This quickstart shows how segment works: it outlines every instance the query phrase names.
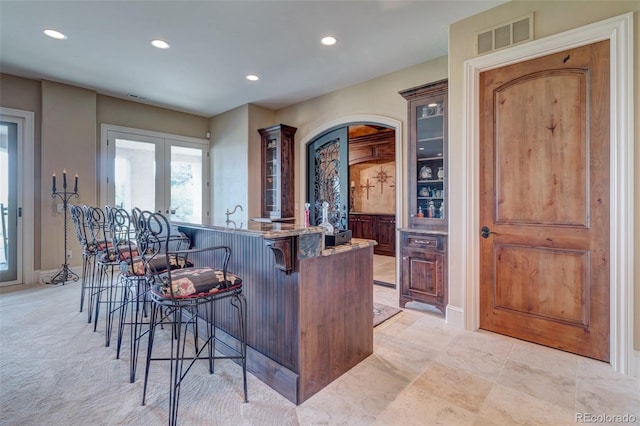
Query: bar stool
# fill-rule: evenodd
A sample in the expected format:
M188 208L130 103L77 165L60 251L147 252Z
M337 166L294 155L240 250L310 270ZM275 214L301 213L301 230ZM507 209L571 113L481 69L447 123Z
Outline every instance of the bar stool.
M91 237L87 221L85 220L84 207L77 205L70 205L69 208L75 232L78 240L82 247L82 254L83 264L81 281L80 312L83 312L85 298L92 290L94 281L96 252L95 248L91 243ZM88 318L88 322L91 323L92 309L92 304L87 302Z
M177 250L171 248L172 231L169 221L161 213L153 213L148 218L146 224L153 240L150 248L155 254L146 259L149 271L153 279L149 292L152 302L142 405L145 405L148 379L151 362L158 361L170 361L169 424L174 426L177 422L179 399L182 380L197 360L207 360L210 374L214 374L214 360L219 359L237 359L241 362L243 374L244 401L247 402L246 354L246 304L242 289L242 280L227 270L230 254L230 247L223 246ZM236 354L225 356L215 354L216 332L215 317L215 306L227 299L237 312L239 348L235 348ZM153 357L154 338L159 326L170 324L171 336L171 354L169 358ZM223 265L221 269L210 267L189 267L172 269L172 263L184 263L192 253L212 252L215 260ZM199 345L198 314L199 308L204 312L206 324L206 334L203 345ZM194 340L193 355L188 355L186 349L186 339L189 326L192 327ZM164 258L160 268L152 263Z
M113 285L111 296L114 300L109 305L108 316L112 318L119 312L116 359L120 358L125 325L131 327L130 373L132 377L135 369L135 362L137 351L135 345L139 341L133 337L138 335L137 329L142 320L146 296L148 277L145 272L140 252L144 250L140 243L144 244L144 240L139 240L133 221L127 210L120 208L111 208L108 213L109 233L115 254L113 261L119 262L119 273L117 279ZM133 305L130 311L130 318L126 318L129 305Z
M114 283L114 279L118 272L120 263L117 252L113 245L109 220L112 209L110 206L106 206L104 210L98 207L88 206L85 211L85 217L89 224L89 228L96 251L97 281L93 288L91 296L95 308L94 319L94 331L96 331L102 305L106 305L105 345L109 347L113 321L113 311L112 306L117 298Z

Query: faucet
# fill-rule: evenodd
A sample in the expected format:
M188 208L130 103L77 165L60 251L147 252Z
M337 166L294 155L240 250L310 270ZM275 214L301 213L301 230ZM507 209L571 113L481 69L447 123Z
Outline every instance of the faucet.
M229 221L230 223L229 218L230 215L235 213L238 208L241 210L239 211L243 211L243 209L241 205L236 205L233 210L234 211L229 211L228 207L227 209L226 212L226 220L227 224Z

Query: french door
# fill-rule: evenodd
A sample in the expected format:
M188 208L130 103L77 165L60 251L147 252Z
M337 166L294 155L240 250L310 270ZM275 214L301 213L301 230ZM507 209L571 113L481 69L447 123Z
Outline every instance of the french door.
M168 214L173 220L192 223L206 223L209 215L207 198L208 176L208 141L113 126L103 125L103 166L103 204L120 206L128 210L134 207Z
M0 121L0 239L0 282L18 282L21 269L18 245L20 232L18 217L19 208L18 203L18 153L17 122Z
M0 271L0 286L19 284L31 284L33 280L34 205L33 180L34 160L34 112L0 107Z

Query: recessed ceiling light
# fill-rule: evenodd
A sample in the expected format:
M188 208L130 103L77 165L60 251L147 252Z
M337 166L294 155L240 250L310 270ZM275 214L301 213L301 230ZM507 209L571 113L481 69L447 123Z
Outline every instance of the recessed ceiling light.
M321 43L324 45L330 46L335 44L337 41L335 37L330 36L326 36L321 39Z
M161 49L167 49L171 46L168 43L162 40L158 39L155 39L151 41L151 44L155 47Z
M47 29L43 31L45 35L55 39L59 39L62 40L67 39L67 36L64 34L55 30Z
M249 74L251 75L247 75L245 78L250 81L258 81L259 79L260 78L256 75Z

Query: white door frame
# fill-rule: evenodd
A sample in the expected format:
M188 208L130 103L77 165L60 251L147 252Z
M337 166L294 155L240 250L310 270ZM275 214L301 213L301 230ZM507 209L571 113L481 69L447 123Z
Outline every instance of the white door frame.
M125 134L129 134L134 138L140 138L141 141L164 140L163 145L166 149L166 143L177 146L198 147L203 149L203 164L202 207L202 222L207 223L210 218L210 166L211 162L208 156L210 151L209 146L209 140L154 131L126 127L102 123L101 128L100 171L100 205L104 206L110 203L114 199L115 195L107 183L107 177L113 175L115 146L108 146L108 136L110 132ZM158 170L161 180L168 181L169 175L165 176L165 170ZM168 205L161 209L169 208Z
M450 225L462 227L464 253L461 262L456 262L456 268L462 267L462 271L457 273L450 267L449 272L466 284L464 313L466 329L477 330L479 326L479 289L480 285L479 228L479 74L484 71L574 48L604 40L610 40L610 137L611 203L610 232L610 358L613 369L621 373L631 375L634 369L633 332L634 308L633 270L634 248L634 182L633 47L633 13L623 15L466 61L464 69L464 90L463 133L466 143L459 164L465 164L461 190L465 196L461 221Z
M27 284L32 284L34 275L34 169L34 112L0 107L0 120L17 124L17 135L19 168L18 177L18 207L22 207L22 217L18 218L19 223L17 239L17 248L18 256L21 256L21 266L19 258L18 271L18 277L16 281L5 282L0 285Z

